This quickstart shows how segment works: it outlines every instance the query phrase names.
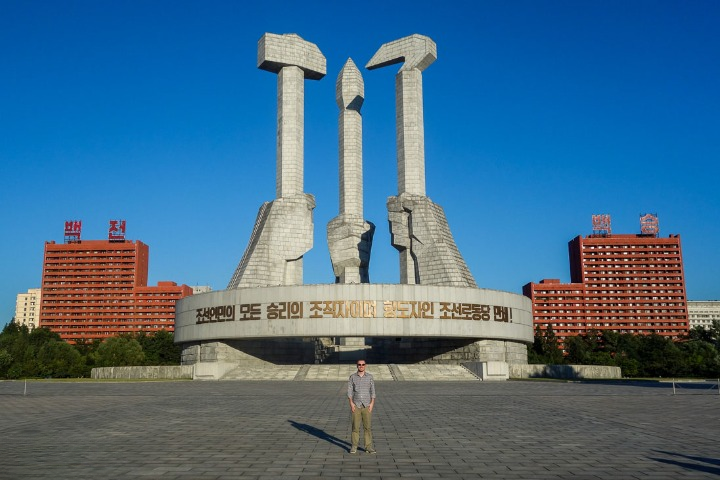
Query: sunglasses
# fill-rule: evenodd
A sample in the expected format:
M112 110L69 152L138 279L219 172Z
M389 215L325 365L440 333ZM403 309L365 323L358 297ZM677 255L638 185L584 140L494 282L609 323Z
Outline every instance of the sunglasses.
M367 365L365 364L357 364L358 367Z

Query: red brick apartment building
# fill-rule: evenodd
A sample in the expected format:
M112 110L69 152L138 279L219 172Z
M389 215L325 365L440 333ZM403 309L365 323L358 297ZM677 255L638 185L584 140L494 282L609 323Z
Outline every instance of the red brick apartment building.
M621 333L647 334L653 332L675 338L689 332L688 312L680 237L674 234L666 238L645 234L607 234L574 237L569 243L571 282L564 284L555 279L546 279L536 283L528 283L523 288L523 293L532 300L534 323L544 329L551 325L558 338L587 333L590 329L611 330Z
M151 333L163 329L174 332L175 301L193 293L191 287L170 282L159 282L157 286L147 286L148 275L149 247L140 241L80 240L73 242L61 244L46 242L45 247L41 290L40 325L52 329L68 342L74 343L80 340L102 339L124 333L146 332Z

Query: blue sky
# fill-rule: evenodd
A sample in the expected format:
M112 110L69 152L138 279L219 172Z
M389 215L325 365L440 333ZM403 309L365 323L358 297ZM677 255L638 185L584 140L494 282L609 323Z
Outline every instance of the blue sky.
M106 238L109 219L126 219L128 237L150 244L150 283L165 280L224 289L245 248L260 204L275 197L276 76L256 68L257 42L264 32L295 33L316 44L327 58L328 74L323 80L305 82L305 191L316 195L315 246L305 257L305 283L331 283L333 279L325 232L327 222L338 213L336 76L348 56L362 67L382 44L418 32L436 41L439 59L423 73L427 195L445 209L456 242L480 286L520 293L523 284L549 277L569 281L567 242L578 234L591 234L591 214L611 213L614 233L638 233L640 213L658 213L662 235L681 234L689 299L720 299L720 194L718 187L720 152L720 1L573 1L249 2L4 0L0 5L0 252L0 325L12 318L16 294L40 285L44 241L62 241L64 220L81 219L84 239ZM397 194L393 66L370 72L362 68L365 82L364 124L365 216L377 225L370 270L373 283L398 283L398 260L387 229L386 197Z

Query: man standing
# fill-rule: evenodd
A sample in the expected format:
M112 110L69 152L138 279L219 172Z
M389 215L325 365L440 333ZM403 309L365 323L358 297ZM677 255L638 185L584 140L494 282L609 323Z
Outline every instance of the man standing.
M366 360L357 360L357 372L352 374L349 378L348 383L348 396L352 415L351 454L357 453L360 434L360 423L362 422L364 431L365 451L369 454L376 454L372 441L371 415L374 405L376 396L373 376L366 372Z

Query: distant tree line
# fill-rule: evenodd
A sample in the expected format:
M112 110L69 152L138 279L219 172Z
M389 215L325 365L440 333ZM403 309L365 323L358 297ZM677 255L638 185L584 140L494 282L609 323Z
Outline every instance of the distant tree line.
M562 350L551 325L545 331L536 326L534 343L528 350L528 362L542 364L571 364L621 366L623 377L699 377L716 378L720 377L720 321L714 321L711 328L694 327L687 336L674 341L670 338L653 333L648 335L622 334L612 331L591 330L587 334L565 337Z
M96 339L88 342L80 342L72 345L62 340L59 334L46 328L36 328L30 331L27 327L10 322L0 334L0 378L8 379L29 378L71 378L88 377L93 367L159 365L180 365L180 347L174 344L172 333L162 330L151 335L142 332L137 334L125 334L103 340Z

